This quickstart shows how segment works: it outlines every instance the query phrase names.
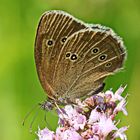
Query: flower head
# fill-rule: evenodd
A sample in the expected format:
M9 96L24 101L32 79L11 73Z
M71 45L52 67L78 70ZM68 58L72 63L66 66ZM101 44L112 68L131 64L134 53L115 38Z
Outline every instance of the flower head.
M114 91L109 90L104 93L100 93L96 95L94 95L82 101L78 99L77 101L77 105L67 105L63 108L61 112L58 113L59 119L58 127L55 132L51 131L50 130L46 128L42 130L39 130L37 134L39 138L39 140L104 140L108 139L113 140L117 138L119 138L122 140L127 140L127 138L124 132L129 128L127 127L117 128L116 124L115 123L115 118L118 113L122 111L125 115L127 115L126 106L126 96L125 98L121 96L121 95L125 88L121 87L114 93L112 92Z

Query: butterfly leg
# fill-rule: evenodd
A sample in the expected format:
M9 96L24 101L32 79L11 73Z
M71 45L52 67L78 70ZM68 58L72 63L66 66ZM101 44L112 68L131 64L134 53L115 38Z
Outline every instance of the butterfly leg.
M59 110L63 117L65 116L62 114L64 114L60 108L57 104L58 103L54 102L55 105L58 110Z

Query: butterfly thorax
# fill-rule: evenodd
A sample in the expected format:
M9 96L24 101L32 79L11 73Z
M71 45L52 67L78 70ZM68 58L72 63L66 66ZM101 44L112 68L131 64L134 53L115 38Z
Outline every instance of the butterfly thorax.
M45 100L44 102L39 104L42 109L48 111L52 110L54 107L54 101L52 100Z

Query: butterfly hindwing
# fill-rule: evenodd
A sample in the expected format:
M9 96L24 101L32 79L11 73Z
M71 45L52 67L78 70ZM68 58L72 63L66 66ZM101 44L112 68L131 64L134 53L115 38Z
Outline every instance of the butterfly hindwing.
M79 31L75 33L70 37L68 39L65 43L63 47L63 52L60 59L57 71L55 82L55 89L59 93L65 98L69 98L73 101L76 97L79 98L96 91L100 86L102 86L104 79L109 75L113 74L116 70L121 68L124 60L125 52L121 39L113 34L113 31L103 31L99 29L97 30L91 29L93 28L87 28L89 29L84 29ZM67 57L67 54L69 54L69 57Z

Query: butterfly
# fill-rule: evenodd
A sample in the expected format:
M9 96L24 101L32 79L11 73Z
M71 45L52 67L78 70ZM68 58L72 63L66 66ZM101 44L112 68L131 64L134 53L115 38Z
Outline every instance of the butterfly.
M87 24L77 19L71 15L63 11L52 10L44 13L41 18L38 27L36 35L35 44L35 59L36 67L39 79L42 86L48 97L48 100L43 103L43 108L48 109L52 109L54 106L54 104L68 104L75 103L77 98L83 98L97 93L104 89L104 81L106 77L113 74L117 71L122 68L126 55L126 51L121 38L110 28L96 24Z

